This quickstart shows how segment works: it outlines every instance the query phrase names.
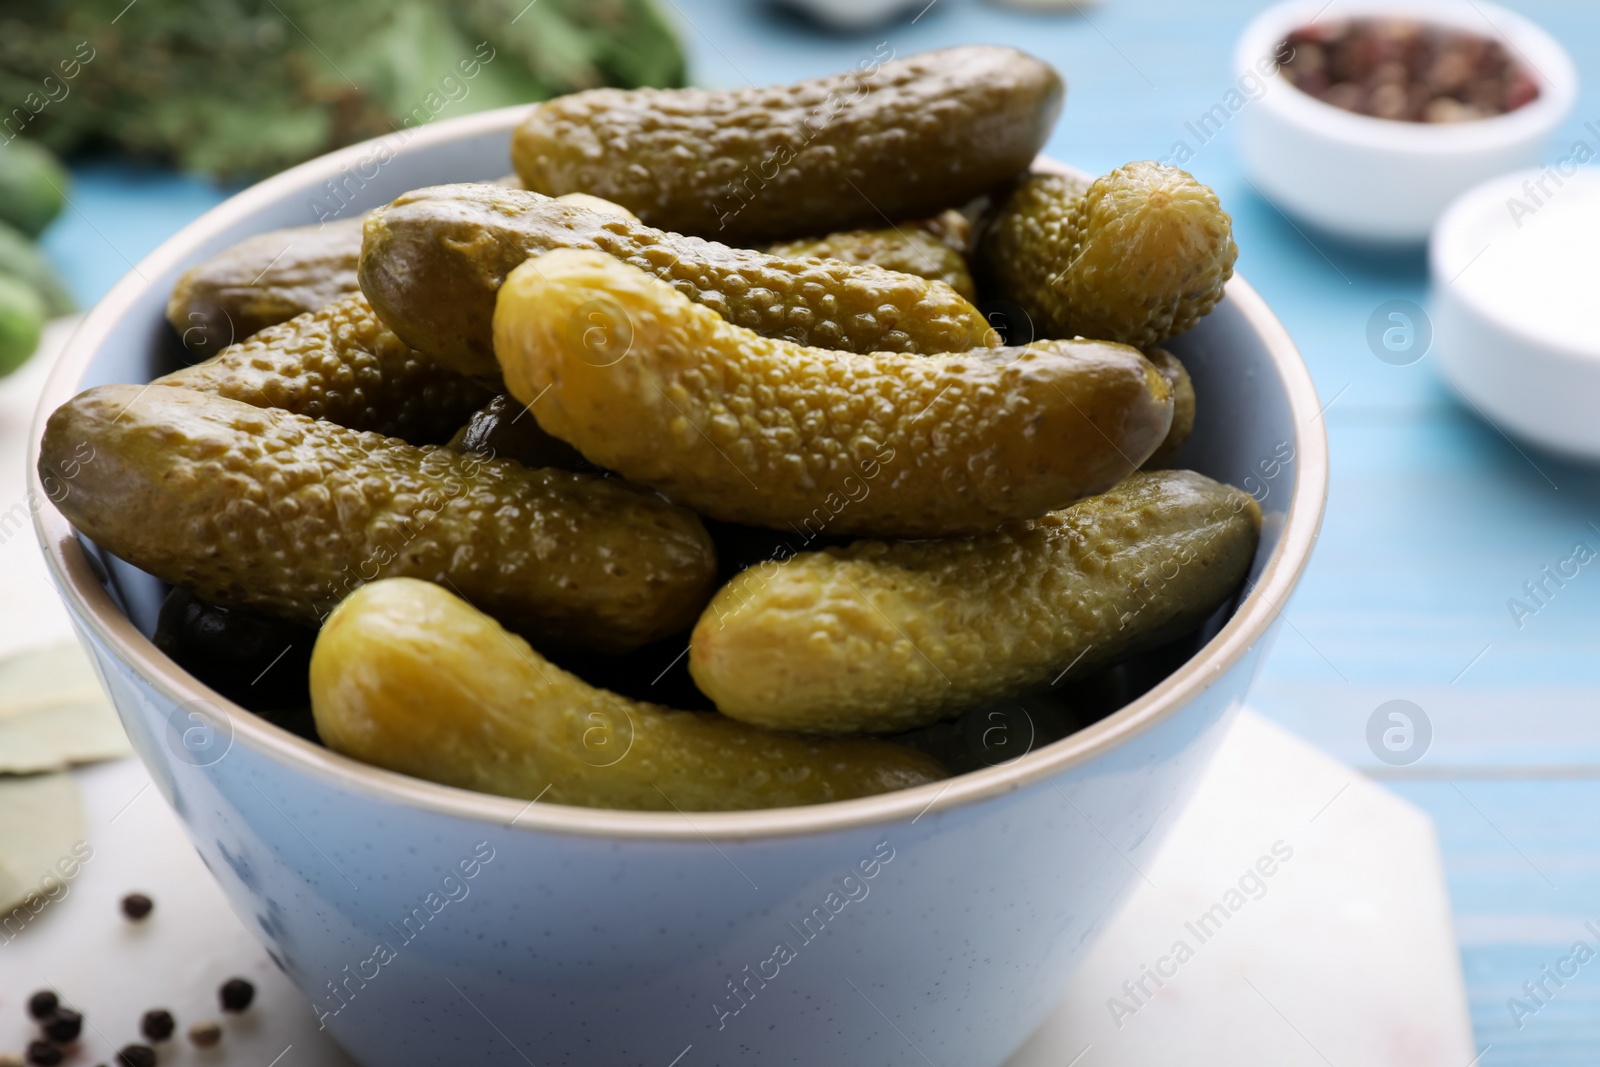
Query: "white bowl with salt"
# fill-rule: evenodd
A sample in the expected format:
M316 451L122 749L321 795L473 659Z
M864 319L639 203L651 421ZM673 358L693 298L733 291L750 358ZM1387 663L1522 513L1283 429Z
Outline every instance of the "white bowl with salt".
M1570 457L1600 461L1600 162L1585 167L1568 159L1563 164L1508 175L1480 185L1455 201L1434 228L1430 251L1434 345L1444 377L1468 402L1501 430Z

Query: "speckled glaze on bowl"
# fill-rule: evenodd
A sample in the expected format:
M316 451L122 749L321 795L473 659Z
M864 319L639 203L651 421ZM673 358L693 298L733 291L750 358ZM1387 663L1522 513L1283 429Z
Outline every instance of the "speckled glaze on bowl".
M1248 593L1191 660L1125 708L1067 739L986 770L906 792L810 808L692 815L579 809L473 794L365 766L313 745L233 705L177 668L148 641L163 590L154 580L84 543L50 504L35 472L36 528L62 595L144 762L233 904L344 1046L365 1064L643 1065L925 1065L924 1050L941 1063L993 1067L1036 1028L1181 808L1244 695L1315 541L1326 495L1327 455L1314 387L1289 337L1248 284L1236 277L1219 309L1175 345L1195 377L1200 417L1183 464L1252 490L1268 517ZM347 217L419 186L505 174L509 133L522 108L458 119L332 154L260 183L212 211L163 244L88 314L45 388L31 453L49 411L86 386L149 380L172 341L162 314L167 293L182 269L254 232L315 221L318 209Z

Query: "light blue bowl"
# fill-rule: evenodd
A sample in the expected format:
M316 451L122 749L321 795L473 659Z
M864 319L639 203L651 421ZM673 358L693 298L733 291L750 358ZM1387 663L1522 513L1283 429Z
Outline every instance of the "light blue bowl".
M336 1039L365 1064L701 1065L852 1064L923 1067L922 1049L960 1067L994 1067L1036 1028L1183 806L1246 691L1317 537L1329 471L1315 388L1289 337L1249 285L1235 277L1220 308L1172 346L1189 366L1199 399L1198 423L1182 464L1254 492L1267 517L1247 596L1191 660L1125 708L1066 739L989 769L901 793L799 809L686 815L579 809L470 793L363 765L305 741L233 705L175 666L149 642L163 590L155 580L85 544L49 504L35 473L36 527L56 582L140 756L239 914L313 1003ZM181 270L255 232L316 221L318 206L346 218L420 186L495 177L508 171L508 137L522 108L467 117L341 151L281 174L232 198L164 243L87 315L48 382L34 430L34 457L45 415L83 387L150 380L170 342L163 305Z

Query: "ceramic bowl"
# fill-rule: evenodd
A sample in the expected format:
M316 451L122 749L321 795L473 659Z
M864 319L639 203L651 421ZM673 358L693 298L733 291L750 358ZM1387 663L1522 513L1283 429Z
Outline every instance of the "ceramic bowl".
M1425 242L1435 221L1456 196L1492 177L1537 163L1550 137L1570 113L1576 101L1578 78L1571 58L1554 38L1524 17L1482 0L1292 0L1269 8L1249 24L1235 48L1234 69L1240 81L1239 107L1223 103L1224 112L1237 111L1241 161L1260 191L1282 209L1329 232L1364 241L1391 243ZM1498 39L1527 67L1539 84L1540 98L1513 112L1488 119L1451 124L1423 124L1380 119L1343 110L1300 91L1275 71L1272 58L1290 31L1308 24L1360 17L1409 17Z
M1248 687L1313 546L1324 506L1328 458L1313 384L1290 338L1252 288L1236 276L1221 307L1173 346L1189 366L1201 404L1185 464L1255 492L1267 517L1247 596L1223 613L1194 656L1127 706L1064 740L978 772L900 793L807 808L693 815L580 809L465 792L363 765L303 740L233 705L176 667L150 643L162 585L84 542L48 503L36 508L36 526L54 577L139 754L234 906L343 1046L365 1064L804 1064L924 1065L923 1049L947 1063L994 1067L1038 1026L1185 802ZM45 414L84 387L150 380L172 345L163 303L181 270L255 232L366 210L420 185L493 178L508 171L508 136L522 108L448 121L318 158L242 192L169 239L92 310L54 368L34 427L33 456Z
M1600 175L1572 168L1564 175L1549 170L1518 172L1490 181L1459 198L1440 220L1430 243L1430 316L1438 362L1444 377L1474 409L1498 427L1550 451L1589 462L1600 460L1600 423L1595 416L1595 399L1600 396L1600 335L1593 331L1594 283L1593 248L1600 235ZM1527 294L1516 282L1519 276L1540 292ZM1576 213L1557 211L1557 204Z

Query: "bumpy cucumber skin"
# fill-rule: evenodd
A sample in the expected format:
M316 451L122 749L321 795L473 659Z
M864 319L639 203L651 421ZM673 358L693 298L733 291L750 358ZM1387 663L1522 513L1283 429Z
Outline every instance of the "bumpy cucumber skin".
M987 295L1015 301L1031 316L1035 337L1085 336L1151 348L1192 327L1221 300L1238 254L1229 219L1212 190L1181 170L1151 162L1133 162L1085 185L1079 178L1049 174L1031 174L1016 187L994 213L979 243L978 268Z
M1181 361L1165 348L1146 349L1146 356L1168 382L1174 399L1173 419L1168 434L1161 444L1141 466L1141 470L1155 470L1171 468L1183 446L1192 434L1196 413L1196 397L1191 378Z
M402 578L368 584L341 604L319 634L310 669L313 710L319 735L329 748L370 764L460 788L556 804L619 809L699 811L787 807L854 798L920 785L944 777L943 768L927 756L882 741L814 739L777 734L711 714L677 711L595 688L544 659L488 616L436 585Z
M272 407L421 444L442 442L494 394L483 383L448 370L407 345L381 323L359 292L263 331L204 362L164 376L157 382L222 396L258 407Z
M729 717L772 728L815 733L887 733L928 725L985 702L1048 685L1070 665L1079 674L1194 627L1226 600L1248 573L1259 535L1260 510L1251 496L1191 471L1135 473L1110 492L1051 514L972 538L900 543L868 542L797 555L781 563L748 570L718 592L691 636L690 671L698 687Z
M768 245L764 251L783 258L817 257L855 264L869 264L942 282L970 301L976 299L976 289L965 259L956 249L933 233L914 222L887 229L845 231L817 238L810 238Z
M166 316L190 351L200 356L216 355L222 348L358 291L356 272L361 246L362 220L358 218L256 234L191 268L180 277L168 302Z
M790 260L664 232L621 217L591 211L539 194L487 185L454 185L412 191L369 216L360 267L361 287L384 322L409 343L462 373L492 379L499 377L491 338L495 296L507 274L531 256L562 248L599 250L651 273L731 321L766 335L789 337L822 347L859 351L934 352L963 349L986 343L992 331L978 310L944 284L875 267L814 260Z
M1150 454L1168 433L1173 401L1166 381L1136 349L1096 342L1043 342L1024 348L979 349L936 356L826 351L757 335L682 297L669 285L601 253L566 250L539 256L515 270L502 288L495 320L496 344L509 393L531 406L544 429L575 446L585 457L715 519L776 528L819 522L828 532L928 538L990 529L1010 519L1035 516L1116 484Z
M529 468L551 467L566 470L583 469L587 462L573 447L545 432L524 404L505 394L499 394L471 415L449 440L447 447L461 453L479 453L516 461Z
M627 207L647 223L667 230L733 242L758 242L879 225L887 219L915 218L963 203L1026 169L1045 141L1060 111L1065 87L1052 67L1018 50L995 46L962 46L892 60L893 50L882 47L856 71L782 86L728 90L591 90L537 104L512 137L512 162L528 188L546 193L589 192Z
M614 215L638 222L637 216L619 205L586 193L569 193L557 197L561 202L598 213ZM508 187L521 188L520 184Z
M49 483L65 487L55 504L80 531L118 557L221 606L245 608L315 626L349 591L381 576L412 576L450 586L530 637L601 649L626 649L684 630L692 623L715 581L714 548L698 518L647 491L616 481L417 446L306 417L169 386L102 386L85 392L57 409L47 422L38 468Z

